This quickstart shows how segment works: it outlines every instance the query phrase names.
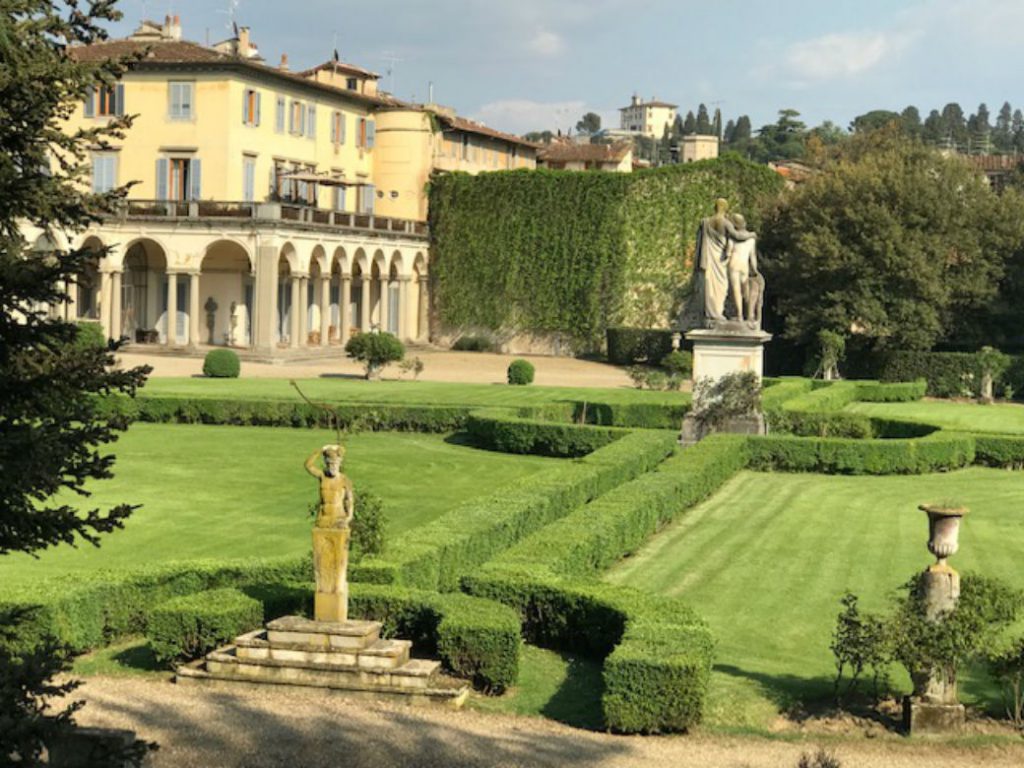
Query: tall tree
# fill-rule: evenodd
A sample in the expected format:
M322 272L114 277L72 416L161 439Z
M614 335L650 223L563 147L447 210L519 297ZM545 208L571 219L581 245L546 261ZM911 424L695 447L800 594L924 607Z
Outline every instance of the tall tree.
M601 129L601 117L596 113L592 112L588 112L577 122L576 127L577 132L592 134L598 133Z
M936 146L941 144L946 136L946 132L945 123L939 111L934 109L931 110L922 127L921 137L924 142L930 145Z
M110 210L124 190L101 196L86 193L90 150L121 134L131 120L118 120L67 133L64 122L91 89L113 82L123 71L123 62L82 63L70 53L75 46L105 39L103 24L119 18L112 0L93 0L84 11L77 3L18 0L0 8L0 270L0 483L0 554L30 553L59 544L98 543L100 535L121 527L134 508L127 504L81 511L69 502L73 494L85 495L87 482L110 477L114 460L108 449L126 423L102 412L96 396L111 393L131 394L144 382L148 369L118 370L115 365L116 344L84 344L78 327L45 308L62 307L94 254L84 250L60 250L60 234L78 232ZM19 653L0 639L0 763L17 756L21 765L36 765L46 737L71 726L72 707L46 717L47 698L75 687L48 683L49 677L67 668L67 653L51 643ZM24 235L26 224L42 230L47 251L42 254ZM2 634L18 633L9 624ZM9 613L0 623L16 621Z
M723 134L723 140L726 145L733 142L735 137L736 125L734 121L730 118L725 126Z
M700 135L712 135L712 127L708 111L706 105L702 103L699 104L695 123L696 133Z
M712 125L712 129L713 135L717 136L721 142L723 135L723 127L721 109L716 107L713 118Z
M873 131L886 126L891 123L897 123L901 122L901 118L898 113L888 110L874 110L867 113L855 117L850 126L851 132L860 133Z
M991 150L991 135L992 127L990 123L990 114L986 104L980 104L976 113L971 115L968 121L968 153L973 154L989 154Z
M732 141L737 142L750 140L752 137L752 125L749 116L742 115L737 119Z
M804 155L804 143L807 133L805 124L799 118L801 113L794 109L781 109L776 123L764 126L758 131L758 137L753 154L756 159L764 162L778 160L796 159Z
M994 146L997 151L1002 152L1007 152L1012 150L1012 109L1009 102L1005 101L1000 110L997 116L992 136Z
M964 112L958 103L949 103L943 109L941 114L942 118L943 135L941 139L942 145L950 149L961 149L965 150L968 142L968 132Z
M916 138L920 137L922 132L922 122L919 110L914 105L908 105L900 114L900 118L903 130L906 135Z
M692 135L697 133L697 123L693 112L689 110L683 123L682 135Z
M833 162L789 195L764 225L764 251L775 256L765 266L790 338L809 343L824 329L843 335L863 349L930 349L937 341L976 337L978 322L990 312L1009 258L1024 247L1024 200L1015 193L996 194L975 171L958 158L949 158L903 136L896 126L856 136L836 149Z

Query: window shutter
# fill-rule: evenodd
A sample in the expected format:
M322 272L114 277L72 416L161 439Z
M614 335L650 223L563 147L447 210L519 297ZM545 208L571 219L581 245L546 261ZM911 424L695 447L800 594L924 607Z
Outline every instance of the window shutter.
M123 82L116 85L116 101L114 114L119 117L125 116L125 91Z
M330 143L337 143L337 130L338 112L332 113L330 128Z
M307 119L307 129L306 133L308 137L315 139L316 137L316 106L311 104L308 108Z
M156 198L159 200L166 200L168 196L169 164L167 158L161 158L156 161Z
M243 90L243 104L242 119L243 125L249 124L250 120L248 105L249 100L250 92L249 90Z
M276 131L279 133L283 133L285 128L285 100L283 96L278 96L276 102L277 106L276 117Z
M102 167L101 158L95 155L92 159L92 192L97 194L101 192L102 181L101 177L102 171Z
M375 121L367 120L366 125L366 147L371 150L375 144Z
M86 95L84 102L84 116L87 118L91 118L95 116L95 107L96 89L95 87L91 87Z
M295 120L295 103L296 102L292 101L288 110L288 133L295 133L296 129Z
M189 167L190 183L191 187L190 194L190 200L199 200L201 196L201 161L198 159L191 159Z
M261 93L256 91L255 98L255 125L259 126L261 122Z
M347 139L347 117L344 112L339 112L339 134L338 143L344 145Z
M299 135L305 135L306 131L306 111L305 106L300 103L298 106L299 119L299 123L298 130Z

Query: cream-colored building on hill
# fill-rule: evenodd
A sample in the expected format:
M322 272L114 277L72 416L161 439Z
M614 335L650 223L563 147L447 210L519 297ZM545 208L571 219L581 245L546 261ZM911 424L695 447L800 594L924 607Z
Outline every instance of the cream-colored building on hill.
M680 146L680 162L686 163L719 158L719 138L714 135L699 135L695 134L681 137Z
M569 141L554 141L539 151L539 165L547 169L580 171L593 170L615 172L631 172L633 168L633 141L618 142L607 144L579 144Z
M501 167L533 167L531 145L470 122L403 103L379 91L377 74L336 60L302 72L266 65L243 27L236 38L209 47L181 40L180 20L168 18L163 24L145 21L131 38L72 49L81 61L142 54L115 86L99 88L79 106L68 127L95 126L123 113L138 116L124 138L92 153L92 187L99 192L132 183L122 211L68 243L37 239L37 249L87 245L107 249L65 311L71 319L98 319L111 337L127 336L132 343L160 343L176 349L225 344L272 357L302 355L301 348L343 344L355 331L388 330L409 341L425 340L429 333L428 237L426 227L426 180L434 169L480 170Z
M678 106L655 99L644 101L634 93L629 106L620 108L620 129L636 134L640 134L657 139L662 139L666 129L671 130L676 120Z

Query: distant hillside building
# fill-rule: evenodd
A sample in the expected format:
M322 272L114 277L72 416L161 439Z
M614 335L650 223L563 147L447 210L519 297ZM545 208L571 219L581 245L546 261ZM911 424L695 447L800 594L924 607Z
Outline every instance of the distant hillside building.
M685 163L718 158L719 154L719 137L712 135L699 135L695 134L681 137L680 148L680 162Z
M631 172L633 165L633 149L631 141L619 142L608 144L579 144L568 141L556 141L540 150L538 154L538 165L544 168L580 171L587 170L595 170L617 172Z
M666 127L670 130L675 122L677 113L677 105L664 102L653 99L645 102L638 95L634 94L630 105L620 109L620 129L636 134L640 134L653 138L660 139L664 134Z

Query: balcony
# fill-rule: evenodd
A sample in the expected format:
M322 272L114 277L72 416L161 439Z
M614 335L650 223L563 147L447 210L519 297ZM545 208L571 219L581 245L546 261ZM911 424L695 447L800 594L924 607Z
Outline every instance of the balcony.
M371 214L336 211L291 203L276 202L192 201L128 200L123 203L119 213L114 218L123 222L160 220L180 222L228 222L240 224L250 222L255 225L269 223L290 223L324 229L369 232L377 234L397 234L425 239L428 234L427 224L421 221L379 216Z

